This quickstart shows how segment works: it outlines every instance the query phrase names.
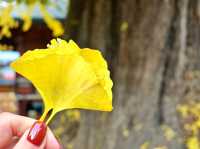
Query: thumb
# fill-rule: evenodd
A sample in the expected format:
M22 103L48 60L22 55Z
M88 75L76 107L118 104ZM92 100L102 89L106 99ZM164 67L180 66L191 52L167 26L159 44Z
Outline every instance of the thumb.
M38 121L34 123L31 129L26 130L25 132L13 149L20 149L24 148L29 149L44 149L46 145L46 125L43 123Z

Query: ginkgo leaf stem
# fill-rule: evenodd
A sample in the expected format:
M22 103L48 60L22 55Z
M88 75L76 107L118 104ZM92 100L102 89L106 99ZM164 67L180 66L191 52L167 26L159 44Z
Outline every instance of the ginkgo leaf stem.
M45 111L42 116L41 115L40 121L45 122L43 123L48 124L50 120L51 120L55 113L54 109L50 109L50 110Z
M45 116L43 123L44 121L46 123L51 115L53 111L53 109L50 109Z

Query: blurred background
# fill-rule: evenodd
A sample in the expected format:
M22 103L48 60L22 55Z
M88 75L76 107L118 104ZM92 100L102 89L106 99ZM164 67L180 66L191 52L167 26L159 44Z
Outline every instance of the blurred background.
M111 113L82 110L69 110L59 113L49 125L65 149L200 149L200 0L194 0L78 0L0 0L0 112L7 111L34 118L39 118L43 110L42 99L30 82L9 68L9 63L17 58L28 50L32 50L36 48L45 48L47 43L53 38L60 37L67 40L72 39L82 47L88 47L101 50L104 56L108 62L114 84L113 91L113 103L114 109Z

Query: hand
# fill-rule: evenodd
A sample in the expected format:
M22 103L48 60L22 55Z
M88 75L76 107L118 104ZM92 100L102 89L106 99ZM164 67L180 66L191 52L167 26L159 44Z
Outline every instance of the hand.
M47 128L45 124L30 118L12 114L10 113L6 113L6 112L0 114L0 149L60 149L61 147L51 131Z

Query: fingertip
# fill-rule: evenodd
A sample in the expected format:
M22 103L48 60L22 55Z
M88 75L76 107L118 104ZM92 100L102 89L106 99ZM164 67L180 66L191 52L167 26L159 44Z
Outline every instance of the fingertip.
M62 149L61 145L60 144L50 129L48 129L47 132L47 139L46 143L47 141L46 148L49 149Z
M33 144L38 146L42 143L44 138L46 135L46 133L47 127L45 123L40 121L36 121L32 126L27 137L27 140Z
M40 146L35 145L29 141L28 142L27 137L29 133L30 129L28 129L19 140L13 149L20 149L24 148L29 149L44 149L44 148L46 144L46 135L44 138Z

